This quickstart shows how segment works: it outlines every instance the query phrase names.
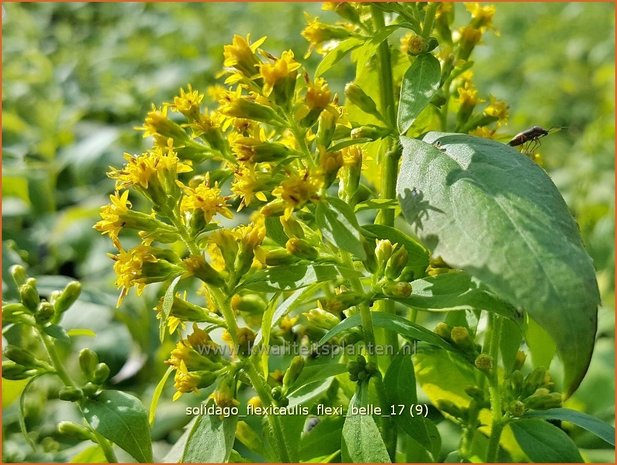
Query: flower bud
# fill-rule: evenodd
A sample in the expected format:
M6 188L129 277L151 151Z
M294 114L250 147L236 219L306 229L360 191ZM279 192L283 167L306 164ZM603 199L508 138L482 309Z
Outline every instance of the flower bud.
M62 400L67 401L78 401L83 399L83 393L81 389L76 387L68 386L64 386L66 387L61 388L57 396Z
M519 370L514 370L510 376L510 387L512 392L515 397L518 397L522 392L523 385L524 381L524 378L522 374Z
M466 26L460 30L460 37L459 44L458 59L463 60L467 60L475 47L480 40L482 36L482 32L478 29L470 26Z
M410 296L412 292L412 285L407 282L398 282L387 280L381 287L382 291L386 296L397 297L402 298Z
M350 102L366 113L368 113L382 119L381 115L373 99L365 93L363 89L355 83L351 82L345 86L345 95Z
M204 257L200 255L201 256L191 256L183 260L183 263L186 270L206 283L219 287L225 285L225 280L222 274L216 270L206 261Z
M464 327L460 326L456 326L452 328L450 336L452 341L459 347L466 350L474 347L473 341L471 339L468 329Z
M78 298L81 292L81 286L80 282L76 281L72 281L66 285L60 296L55 300L54 305L56 311L60 314L66 311Z
M519 400L514 400L516 401L511 402L509 406L508 405L508 410L511 414L511 415L515 417L519 417L523 415L525 413L526 407L525 409L525 404Z
M390 279L395 279L399 277L401 273L408 261L408 253L405 247L401 247L394 251L391 257L389 258L385 268L385 276Z
M91 380L98 363L98 356L95 352L88 348L85 348L80 351L78 359L81 370L86 379Z
M72 438L77 439L81 441L92 440L93 438L91 433L86 427L77 424L70 421L61 421L58 425L58 432L63 435Z
M224 115L239 118L243 118L268 123L272 124L274 122L278 121L279 119L275 111L269 107L255 102L248 98L240 97L232 100L220 108L220 112Z
M309 324L314 327L320 329L327 331L331 329L337 325L341 321L336 316L329 312L318 308L315 308L306 313L305 316Z
M249 327L238 328L237 336L238 348L238 353L242 355L248 355L251 353L253 344L255 339L255 334Z
M319 254L316 248L311 245L310 243L305 240L296 238L292 238L287 241L286 246L287 251L291 254L299 258L308 260L312 261L316 259Z
M369 272L374 274L378 270L377 259L375 252L375 248L373 243L362 238L361 243L366 257L363 261L364 266Z
M482 390L477 386L468 386L465 388L465 392L468 396L477 401L480 402L484 400L484 394Z
M375 141L387 136L391 133L391 130L387 128L369 124L352 129L351 134L351 139L369 139Z
M45 366L45 364L38 360L34 355L22 348L11 345L7 345L3 351L3 355L10 360L28 369L32 368Z
M34 369L30 369L14 362L10 360L6 360L2 362L2 377L9 380L21 380L29 378L37 374L38 370Z
M288 265L294 263L298 260L295 256L290 254L288 250L281 248L273 249L266 252L264 257L266 266L273 266Z
M349 292L344 292L330 298L323 298L319 300L323 308L329 312L336 314L350 307L360 304L366 300L366 295L351 291Z
M298 220L291 216L286 218L282 216L280 219L281 224L286 235L290 238L296 237L299 238L304 238L305 235L302 227Z
M304 367L305 362L302 356L298 355L293 358L283 378L283 385L286 390L293 385L293 384L298 378L302 371Z
M319 146L325 147L329 147L334 135L336 129L336 125L338 118L338 114L334 111L330 111L327 109L321 113L318 119L318 126L316 138L317 144Z
M562 395L557 392L551 392L545 388L538 388L533 394L525 399L524 402L527 408L532 409L540 409L557 408L562 406Z
M2 320L5 324L10 323L26 320L27 321L32 319L28 316L29 312L27 308L21 303L10 303L2 306Z
M236 437L241 443L245 445L250 446L261 443L263 439L243 420L237 422L236 429ZM250 405L252 399L248 401ZM262 407L262 403L258 406Z
M386 264L392 255L393 251L393 247L392 243L388 240L378 240L376 245L375 252L378 264L379 264L380 268L385 269Z
M514 366L514 370L520 370L523 366L525 362L526 358L526 356L525 352L519 350L516 354L515 359Z
M54 317L56 315L54 305L46 301L42 301L39 306L35 315L35 319L37 323L41 324L45 324L51 321Z
M19 287L25 283L28 278L25 268L22 266L17 264L10 267L9 271L16 285Z
M35 313L40 303L40 298L37 290L36 289L36 282L31 277L27 282L19 287L20 298L23 304L28 310Z
M401 50L402 52L412 56L416 56L426 51L428 44L426 40L421 36L414 32L410 32L401 38Z
M92 382L87 382L83 387L82 389L85 397L90 398L92 398L96 396L101 390L99 385L95 384Z
M324 187L329 187L335 180L340 169L343 165L343 157L341 151L333 152L329 152L324 150L320 152L319 160L321 171L324 177Z
M241 295L236 293L231 299L231 305L234 310L254 315L261 315L266 310L267 305L263 298L257 294L247 294Z
M541 386L542 386L545 376L547 370L543 367L536 367L532 372L528 374L524 382L522 396L528 396Z
M280 216L284 213L286 206L285 200L281 199L275 199L262 207L260 211L265 217L276 216Z
M402 281L410 282L414 280L416 278L414 268L416 268L412 265L408 265L404 267L399 276L399 280Z
M110 374L110 369L108 365L104 363L99 363L96 367L93 374L92 378L92 382L99 385L103 384L108 378Z
M494 359L489 355L484 353L480 353L476 358L474 362L475 366L480 370L484 372L488 372L492 370L494 365Z
M439 336L448 341L450 341L451 335L451 329L452 329L447 323L443 322L439 322L436 326L434 330L435 333Z

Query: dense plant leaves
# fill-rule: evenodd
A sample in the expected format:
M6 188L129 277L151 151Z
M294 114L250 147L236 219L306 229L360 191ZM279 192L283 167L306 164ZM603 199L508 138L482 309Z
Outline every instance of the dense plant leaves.
M490 293L479 288L465 272L451 272L431 277L423 278L412 282L413 292L409 297L392 299L419 310L436 311L469 310L491 310L517 322L520 320L515 308Z
M317 203L315 211L315 220L323 235L326 240L361 259L365 259L365 253L361 241L361 232L353 209L343 201L337 198L332 197L328 197L326 201Z
M371 415L351 415L351 407L366 407L368 404L368 383L361 383L358 386L355 394L351 400L349 405L350 409L343 426L342 433L343 443L342 448L346 453L351 461L357 463L391 463L387 450L374 419Z
M576 463L583 462L577 447L572 440L565 432L553 425L545 421L537 419L525 419L510 423L510 427L518 443L527 456L532 462L549 463Z
M430 420L420 415L411 416L410 409L418 401L415 389L416 381L411 356L400 353L393 358L384 377L384 384L388 387L386 394L389 404L394 407L394 420L400 429L404 431L432 455L435 461L438 457L441 446L441 440L438 430ZM402 412L398 409L402 408Z
M413 123L415 119L428 104L435 93L438 90L441 77L441 73L439 61L429 52L418 55L403 77L403 81L401 87L400 100L398 114L398 127L401 134L405 134Z
M184 463L223 463L228 460L234 443L236 423L238 419L236 415L222 418L217 415L202 415L197 418L189 434L181 461Z
M615 446L615 428L599 419L590 415L566 408L553 408L545 410L527 412L523 418L534 418L549 419L567 421L589 431L613 446Z
M434 333L419 325L417 325L402 317L394 314L379 312L372 312L372 321L374 326L384 328L395 332L406 338L424 341L430 344L449 350L455 350L452 346ZM324 335L319 342L319 345L323 344L335 336L354 327L361 325L361 316L357 314L342 321Z
M138 462L152 462L152 456L150 432L147 413L138 399L124 392L112 390L105 390L95 399L87 399L82 404L83 413L89 424L99 433L133 456Z
M425 271L429 264L429 254L426 248L415 240L404 233L390 226L375 224L362 226L362 229L366 236L381 239L386 239L393 243L404 246L408 253L408 263L413 266L413 272L416 277L424 276Z
M564 364L566 392L570 394L578 387L588 367L594 343L599 295L592 263L584 249L576 226L563 199L546 173L533 162L510 147L497 142L459 134L428 133L422 141L401 137L403 158L397 191L403 212L409 222L414 223L418 234L437 256L441 256L448 264L464 270L484 283L503 299L524 308L554 339ZM419 196L423 207L421 223L417 221Z

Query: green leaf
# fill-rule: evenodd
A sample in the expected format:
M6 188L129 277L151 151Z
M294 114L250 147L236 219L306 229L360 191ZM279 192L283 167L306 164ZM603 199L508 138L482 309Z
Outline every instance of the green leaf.
M574 424L594 434L611 445L615 447L615 428L609 424L593 416L567 408L554 408L550 409L537 411L529 411L522 418L540 418L566 421Z
M107 463L106 458L102 449L98 444L96 444L87 447L72 457L69 463Z
M356 204L354 208L354 212L359 213L357 212L368 210L394 209L398 208L398 201L391 199L369 199L369 200Z
M66 343L70 343L70 338L65 329L58 325L50 324L44 327L43 326L43 331L48 335L55 339L59 340Z
M321 231L324 238L331 243L361 259L367 258L366 257L361 241L361 232L353 208L339 198L329 197L323 201L316 204L315 215L316 222Z
M537 367L544 367L548 369L556 353L556 345L551 338L549 333L533 320L529 319L525 335L525 339L530 352L533 365Z
M419 325L413 323L403 317L394 314L379 312L371 312L373 324L376 327L384 328L395 332L408 339L424 341L430 344L449 350L455 350L452 346L434 333ZM343 320L322 337L318 344L322 345L333 337L354 327L361 325L361 315L357 314Z
M403 77L403 81L401 87L400 100L398 114L398 127L401 134L405 134L411 126L416 118L429 103L433 96L439 88L441 73L439 61L430 53L426 53L418 55Z
M411 416L410 411L412 405L417 404L416 381L411 356L403 354L398 354L392 359L384 378L384 383L387 387L386 396L389 404L394 407L394 412L398 413L392 417L400 429L405 432L431 454L434 460L438 459L441 446L441 440L438 430L430 420L419 415ZM403 411L399 413L400 406L404 406Z
M372 224L363 226L362 229L367 236L379 239L386 239L393 243L396 243L405 247L408 253L408 263L413 266L414 276L419 277L424 276L429 263L429 252L425 247L409 236L393 227L385 225Z
M548 422L536 419L512 421L509 425L518 443L527 456L532 462L557 463L575 463L584 462L577 448L572 440L565 432Z
M174 299L176 285L177 285L181 278L181 274L180 276L175 277L166 290L163 298L162 309L162 317L159 324L159 337L161 342L163 341L165 334L166 326L172 307Z
M313 458L332 454L339 451L341 446L341 438L344 421L344 417L334 416L320 418L319 423L302 436L300 447L300 460L304 462L309 461Z
M323 74L352 50L362 45L364 41L357 38L350 38L343 41L335 48L326 54L322 61L319 64L315 72L315 79Z
M280 221L280 217L269 216L265 218L265 224L267 237L273 240L278 244L284 247L289 239L284 230Z
M223 463L227 461L231 453L234 441L236 424L238 420L237 416L231 416L222 418L217 415L205 415L198 417L189 434L181 462L186 463Z
M503 319L501 322L501 329L499 338L500 350L504 367L507 373L512 372L516 360L516 356L520 348L521 343L523 339L523 332L522 325L509 319Z
M416 224L417 233L433 252L451 266L462 269L485 284L501 298L514 305L523 307L554 339L565 368L565 385L568 396L576 389L586 372L592 352L596 330L599 295L592 262L584 248L576 224L559 192L545 172L533 162L510 147L498 142L460 134L429 133L420 141L402 137L403 158L397 191L402 210L408 221L415 220L419 194L426 205L421 225ZM439 142L440 149L430 145Z
M391 299L416 309L421 310L443 312L457 310L489 310L504 316L520 324L520 317L512 306L486 291L479 289L466 272L454 271L447 273L416 280L411 283L413 290L409 297Z
M155 388L150 405L149 413L148 418L149 424L152 425L154 421L158 404L159 399L161 395L168 378L173 371L173 367L168 367L168 368Z
M388 453L378 428L372 416L373 415L351 415L351 407L366 407L368 404L368 383L361 383L358 386L355 394L349 404L349 412L345 420L342 431L343 443L343 448L347 453L352 462L359 463L391 463Z
M338 358L322 356L316 359L311 359L307 360L306 364L298 378L289 389L290 396L292 395L303 386L310 384L347 372L347 368L346 364L336 362Z
M152 462L151 439L147 413L138 399L124 392L112 390L106 390L94 399L86 399L81 405L84 416L90 425L99 433L133 456L136 460L142 463Z

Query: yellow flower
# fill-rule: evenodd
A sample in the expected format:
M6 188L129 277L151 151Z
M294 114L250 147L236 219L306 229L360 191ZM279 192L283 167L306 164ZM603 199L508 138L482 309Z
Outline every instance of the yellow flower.
M252 44L250 42L250 35L247 35L246 39L238 35L234 35L231 45L224 45L224 66L230 68L234 68L242 73L246 77L250 78L257 73L257 67L260 62L256 56L256 51L265 41L267 37L263 37Z
M321 110L325 108L330 103L331 93L325 80L320 77L315 82L308 85L305 101L310 110L316 109Z
M174 379L174 386L177 392L173 396L173 401L178 400L184 393L191 392L197 392L198 384L199 386L200 377L193 373L188 371L185 363L181 360L180 364L176 370L176 373Z
M241 164L234 174L234 178L232 183L231 190L234 194L242 199L238 208L239 211L246 206L250 205L254 197L263 202L267 202L267 198L263 191L264 188L267 187L267 179L271 176L266 172L256 172L255 165Z
M306 171L296 172L290 175L273 191L273 195L283 200L287 206L285 209L285 217L289 217L296 208L301 208L308 200L316 200L319 198L318 194L323 185L323 181L320 176L305 170Z
M201 210L205 220L208 224L216 214L220 214L228 218L232 218L232 214L227 205L227 197L221 196L221 190L216 182L211 188L209 181L209 176L206 176L205 180L194 188L186 186L178 182L184 192L180 207L183 212L192 212L195 210Z
M180 161L173 147L173 141L171 138L167 140L167 147L156 146L152 149L138 156L125 153L124 157L127 163L122 169L112 169L108 174L109 178L116 179L116 188L127 188L133 186L138 186L146 190L150 187L150 183L155 179L159 184L169 189L173 183L178 173L188 172L192 170L190 161Z
M154 263L159 260L151 253L151 247L140 245L127 251L121 249L118 254L113 257L115 261L113 268L117 278L115 282L116 287L121 288L121 293L117 304L119 305L124 297L127 295L129 289L134 286L137 288L137 294L141 295L146 284L142 280L142 269L144 262L149 262Z
M494 5L483 5L479 3L465 3L466 8L471 14L472 20L471 25L476 28L485 30L486 29L490 29L493 27L492 23L492 19L495 13L496 9Z
M494 117L498 119L497 125L501 126L507 122L508 116L508 105L503 101L497 99L491 95L489 104L484 110L484 114Z
M417 55L423 52L425 47L425 39L413 32L408 33L400 39L400 44L401 52L405 54Z
M282 81L291 80L295 80L297 70L300 68L300 64L294 60L294 55L291 49L283 52L280 58L275 60L273 63L266 63L259 66L260 70L260 74L264 82L263 91L265 95L270 95L275 86Z
M487 139L493 139L495 136L495 130L493 129L489 129L488 127L484 126L480 126L471 131L470 134L479 137Z
M470 81L466 81L463 86L458 88L457 91L459 95L458 100L460 106L473 107L479 102L477 97L478 93Z
M200 105L205 95L193 90L191 84L188 84L188 90L180 89L180 95L175 97L172 105L171 106L174 110L183 114L188 118L194 119L199 117Z
M94 227L97 231L101 232L103 235L108 234L114 245L119 249L121 248L119 242L118 235L124 225L124 221L122 216L127 214L132 203L128 200L129 191L125 190L120 196L118 191L109 197L112 202L108 205L104 206L100 208L100 215L102 220L96 223Z

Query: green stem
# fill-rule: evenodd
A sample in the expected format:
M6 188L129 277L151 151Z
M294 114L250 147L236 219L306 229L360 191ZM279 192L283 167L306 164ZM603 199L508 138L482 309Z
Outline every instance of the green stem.
M439 6L439 2L432 2L426 7L426 11L422 28L422 35L425 40L429 38L433 28L433 25L437 9Z
M387 38L378 46L377 53L379 63L380 97L381 111L390 127L395 129L396 115L395 109L394 88L390 50ZM384 29L385 25L383 13L379 8L371 5L371 12L376 30Z
M108 463L117 463L118 461L112 446L110 442L99 433L92 429L91 431L94 437L101 448Z
M233 342L236 347L238 346L238 341L237 337L239 328L233 311L229 304L229 300L220 289L213 286L208 286L210 292L223 316L226 323L228 332L229 332Z
M489 393L492 415L491 433L487 450L487 462L493 463L498 460L499 445L501 434L506 423L502 412L501 393L499 383L498 367L499 345L501 329L501 320L496 314L491 314L489 326L490 332L489 353L493 360L493 366L488 375L489 389Z
M267 408L275 404L268 386L266 382L251 362L247 360L244 370L263 404ZM283 462L291 462L292 458L284 436L283 429L279 416L275 415L267 415L267 419L269 423L278 446L281 460Z
M177 232L185 244L192 255L196 256L200 256L201 252L195 243L190 236L189 232L184 223L178 214L174 211L170 218Z

